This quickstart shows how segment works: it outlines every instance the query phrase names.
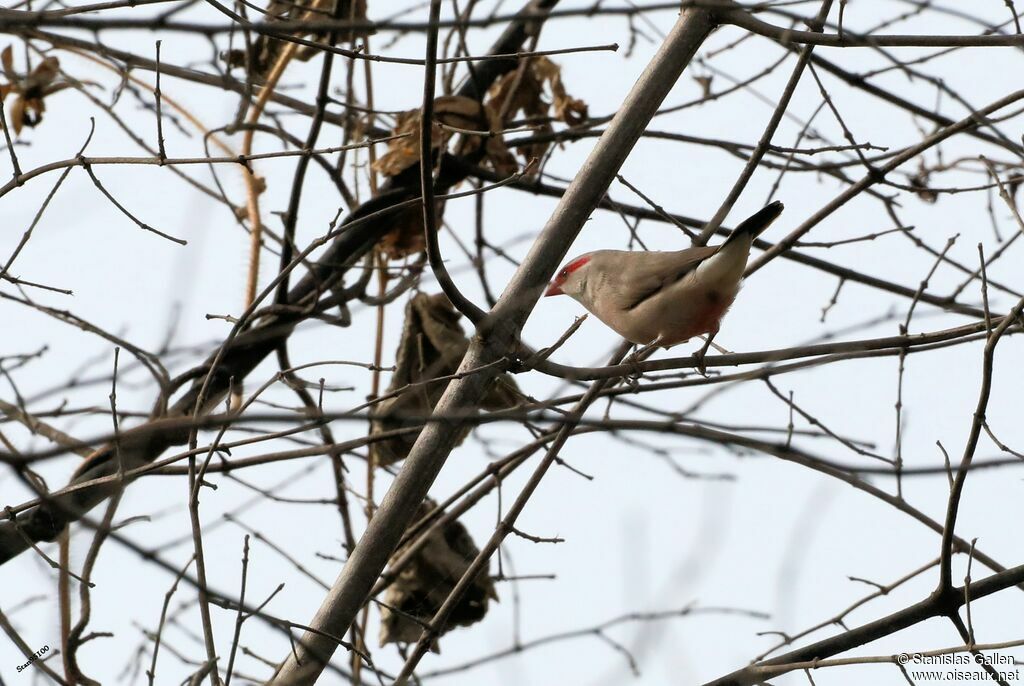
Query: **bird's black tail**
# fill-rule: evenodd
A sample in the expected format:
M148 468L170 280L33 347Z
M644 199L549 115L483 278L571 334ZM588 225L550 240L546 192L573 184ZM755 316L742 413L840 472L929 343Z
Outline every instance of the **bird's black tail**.
M740 236L748 235L752 238L756 237L769 227L782 212L784 208L783 202L775 201L766 206L742 222L730 235L723 244L727 244L736 238Z

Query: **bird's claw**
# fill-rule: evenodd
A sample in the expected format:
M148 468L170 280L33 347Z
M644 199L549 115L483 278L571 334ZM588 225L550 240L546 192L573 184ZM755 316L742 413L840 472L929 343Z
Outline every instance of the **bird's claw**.
M706 337L704 345L694 355L695 368L701 376L707 378L706 359L706 355L709 349L713 344L715 333L711 333Z
M643 370L641 365L641 361L636 353L635 353L626 360L626 364L632 369L624 378L624 382L634 391L639 387L639 382L643 375Z
M696 371L703 377L707 377L706 360L705 362L706 352L706 347L694 354Z

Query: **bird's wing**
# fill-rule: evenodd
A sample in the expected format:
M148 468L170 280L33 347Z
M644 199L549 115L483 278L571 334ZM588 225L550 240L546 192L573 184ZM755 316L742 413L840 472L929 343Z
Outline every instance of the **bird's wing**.
M701 262L716 252L720 246L692 248L680 251L656 253L642 253L645 258L642 263L636 263L623 270L622 277L628 281L628 298L624 297L620 307L625 310L631 310L641 305L653 296L679 281L694 270Z

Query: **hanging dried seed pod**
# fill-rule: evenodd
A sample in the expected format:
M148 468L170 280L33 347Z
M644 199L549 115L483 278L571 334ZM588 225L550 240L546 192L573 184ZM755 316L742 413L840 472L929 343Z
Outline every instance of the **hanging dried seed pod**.
M413 643L419 639L424 625L437 612L479 551L465 527L456 520L433 532L411 561L403 568L385 593L381 610L380 645L395 642ZM458 626L469 626L481 620L487 613L490 600L499 600L491 579L484 568L450 615L442 633ZM428 498L420 507L414 520L418 521L436 507L435 503ZM392 559L398 559L406 548L399 548ZM435 652L440 652L436 640L431 649Z
M429 416L448 384L448 380L426 383L431 379L453 375L456 371L470 343L458 321L461 315L452 306L444 294L429 295L421 293L412 298L406 308L404 325L396 356L396 368L385 395L400 394L376 405L371 414L371 435L392 430L422 425L424 417ZM376 465L388 465L405 458L420 432L411 432L370 444L370 453ZM487 409L501 409L516 406L518 389L511 375L506 374L497 379L481 405ZM460 443L470 431L468 427L463 429L458 439Z

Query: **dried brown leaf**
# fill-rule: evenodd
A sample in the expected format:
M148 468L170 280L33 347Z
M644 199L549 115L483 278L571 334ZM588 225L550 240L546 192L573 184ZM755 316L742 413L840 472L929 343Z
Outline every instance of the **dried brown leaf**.
M287 21L316 20L330 15L331 3L326 0L269 0L264 19L271 22L280 20ZM249 59L249 74L263 79L274 66L288 42L266 35L261 35L253 42ZM366 21L366 0L341 0L342 5L339 9L339 17L358 21ZM339 32L337 36L337 42L351 42L358 38L372 35L376 31L371 27ZM229 66L240 66L244 64L244 51L229 51L222 56ZM296 50L295 58L304 61L321 52L306 45L306 49ZM301 38L309 36L309 32L297 31L291 35Z
M57 57L53 56L49 56L40 62L32 71L29 75L27 80L26 91L32 91L36 89L43 90L50 86L59 73L59 61Z
M8 94L12 93L16 96L11 108L10 122L15 134L19 135L24 126L33 127L40 123L46 108L44 98L66 88L71 84L56 81L59 74L59 59L53 56L47 57L38 64L22 79L14 72L11 46L7 46L0 54L0 63L11 82L0 86L0 101L4 100Z
M530 60L525 69L513 71L499 79L490 90L488 102L500 112L504 123L511 121L520 110L528 117L547 117L553 103L554 117L570 125L577 124L587 118L587 106L583 101L572 97L568 94L562 80L561 69L558 65L546 57L541 56ZM545 99L546 90L550 92L552 103L548 103Z
M697 76L693 77L694 81L700 86L702 93L702 97L707 98L711 96L712 92L713 75L706 75L704 76Z
M425 250L425 239L423 223L423 213L421 207L416 206L400 210L393 218L394 227L379 240L378 246L387 258L391 260L398 260ZM441 207L439 202L438 216L440 215Z
M488 93L487 107L498 115L499 121L491 128L506 127L521 111L527 119L536 120L538 133L549 133L554 130L551 125L551 117L571 126L578 125L588 118L588 109L586 103L569 95L562 81L561 67L544 56L531 59L525 67L506 74L497 80ZM542 158L550 147L550 143L536 143L531 145L518 147L518 152L526 160ZM507 166L509 162L496 150L491 164L498 163ZM545 98L550 93L551 103Z
M13 102L10 119L15 135L19 135L26 120L26 102L23 97L19 97Z
M571 126L580 124L587 119L588 113L587 105L581 100L569 96L563 84L561 76L561 68L547 57L541 57L534 61L533 69L537 72L539 80L546 82L552 93L554 109L556 118Z
M494 136L487 139L485 147L485 160L495 173L504 176L512 175L518 171L519 166L515 158L506 145L501 137Z
M478 101L462 96L441 96L434 100L434 124L431 135L431 145L433 150L444 148L456 133L463 132L490 131L487 113ZM396 135L408 134L390 142L385 153L378 158L374 166L375 170L387 176L395 176L419 162L420 138L420 109L399 113L393 133ZM479 148L483 135L464 135L459 154L466 154Z
M503 125L513 119L516 113L522 111L526 116L547 117L550 105L544 100L543 85L532 68L528 66L523 70L517 70L507 73L496 81L489 91L488 103L501 115Z
M489 104L483 107L484 116L486 117L488 130L493 133L485 141L485 163L497 173L503 175L511 175L518 171L518 164L504 141L504 137L499 133L503 127L499 113Z
M440 96L434 102L435 120L431 136L432 149L436 150L445 146L457 132L496 131L497 118L477 101L461 96ZM394 133L403 137L392 140L384 153L375 161L374 170L388 176L396 176L420 163L420 110L411 110L397 115ZM399 259L426 249L421 208L414 207L400 212L393 220L394 228L385 235L378 245L388 259ZM518 168L515 159L505 146L500 135L476 135L464 133L457 153L463 155L476 151L484 140L485 160L499 174L513 174ZM439 222L445 205L439 202L436 209Z
M437 97L434 102L434 117L436 121L447 126L464 130L475 131L485 130L487 125L485 114L482 105L474 99L462 96L449 96Z
M414 164L418 163L419 157L419 110L411 110L397 115L396 124L393 130L394 135L408 134L401 138L397 138L389 142L386 152L377 159L374 165L374 170L387 176L395 176Z
M938 194L929 187L931 173L922 160L919 164L918 171L916 175L909 177L909 185L920 199L929 204L934 204L938 198Z
M259 195L265 192L267 188L266 178L262 176L254 175L253 179L253 184L252 186L256 194Z
M2 63L3 71L9 81L13 82L17 80L18 78L13 66L13 49L11 45L7 45L0 54L0 63Z

